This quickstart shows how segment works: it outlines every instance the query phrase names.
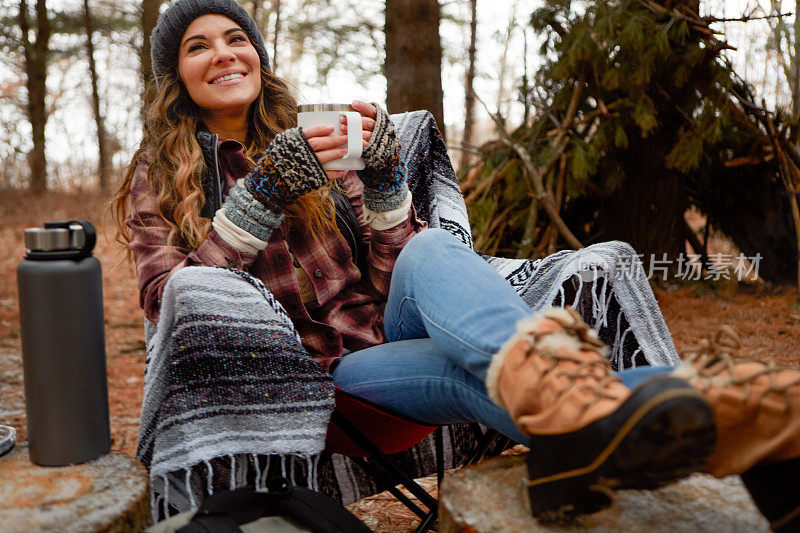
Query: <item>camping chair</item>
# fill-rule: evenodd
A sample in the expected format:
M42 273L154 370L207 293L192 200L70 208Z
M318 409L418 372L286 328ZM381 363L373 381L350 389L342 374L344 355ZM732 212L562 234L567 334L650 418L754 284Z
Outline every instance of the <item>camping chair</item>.
M336 388L335 393L335 408L328 429L326 440L326 451L346 455L379 484L383 488L392 494L421 520L416 532L425 532L432 527L438 516L438 501L397 466L389 455L410 449L433 432L436 453L437 481L440 487L444 473L442 428L417 421L390 409L377 405ZM490 429L483 432L478 424L473 424L472 429L476 437L476 445L464 464L474 464L486 455L494 441L499 437L498 448L505 449L511 440ZM429 510L424 511L402 492L396 486L401 484Z

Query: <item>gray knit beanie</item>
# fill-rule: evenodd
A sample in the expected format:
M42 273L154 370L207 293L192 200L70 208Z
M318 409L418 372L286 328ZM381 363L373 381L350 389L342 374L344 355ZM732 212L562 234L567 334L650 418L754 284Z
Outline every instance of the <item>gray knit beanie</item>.
M228 17L240 26L246 34L259 55L262 65L269 69L270 65L269 57L262 37L255 22L245 9L235 0L177 0L160 16L151 34L151 57L153 73L157 84L161 76L177 71L178 52L181 40L187 28L193 20L203 15L216 14Z

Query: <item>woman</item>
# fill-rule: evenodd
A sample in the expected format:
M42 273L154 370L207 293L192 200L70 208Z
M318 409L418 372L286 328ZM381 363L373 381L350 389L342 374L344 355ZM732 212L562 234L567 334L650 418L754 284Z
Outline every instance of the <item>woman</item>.
M703 380L692 374L692 384L668 375L669 367L650 367L612 373L602 343L574 310L550 309L535 316L509 285L486 262L444 230L430 229L415 215L394 128L385 111L372 104L354 101L351 107L362 115L364 172L325 171L321 165L345 155L346 135L332 136L333 127L295 128L296 105L285 83L270 72L267 51L252 19L234 0L178 0L161 16L150 40L158 92L147 113L144 139L113 202L119 231L135 260L142 307L148 320L161 326L182 300L166 298L170 287L185 281L196 266L230 267L242 278L260 280L288 313L308 354L345 390L430 424L479 421L532 448L529 460L534 513L541 517L596 510L610 504L596 483L628 487L653 487L704 467L710 454L717 474L729 473L729 461L712 452L715 427L711 408L695 389ZM337 227L332 195L345 193L362 227L368 253L363 273L353 262L351 251ZM200 285L225 299L224 271L216 270ZM203 344L211 353L228 333L218 323ZM240 298L236 306L259 314ZM191 382L192 366L188 366L183 379Z

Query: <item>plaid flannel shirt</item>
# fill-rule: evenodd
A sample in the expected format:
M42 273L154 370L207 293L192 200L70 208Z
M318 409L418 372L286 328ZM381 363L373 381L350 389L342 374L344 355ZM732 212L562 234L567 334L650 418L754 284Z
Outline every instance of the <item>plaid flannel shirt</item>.
M401 249L417 233L427 227L427 223L418 219L413 206L407 219L395 227L380 231L373 230L364 222L362 193L363 187L355 172L348 172L341 184L356 213L369 249L365 277L354 264L349 244L339 234L328 233L319 240L313 239L304 227L286 231L287 223L274 230L265 249L257 253L240 252L227 243L212 229L203 243L193 250L181 242L167 242L169 227L158 213L156 196L149 189L146 164L138 164L131 185L131 215L126 222L132 233L131 243L140 294L140 304L149 320L157 322L162 293L171 274L183 266L216 265L241 269L260 279L284 307L298 330L305 348L326 370L342 354L343 348L353 351L384 343L383 314L394 264ZM225 193L249 172L240 143L228 139L219 143L220 169L226 180ZM310 280L316 295L315 301L303 305L290 250Z

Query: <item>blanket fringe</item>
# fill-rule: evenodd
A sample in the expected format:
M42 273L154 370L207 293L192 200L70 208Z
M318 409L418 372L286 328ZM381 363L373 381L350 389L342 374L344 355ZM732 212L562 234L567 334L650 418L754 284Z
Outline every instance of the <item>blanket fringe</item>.
M231 461L230 486L229 485L230 490L234 490L236 487L236 464L235 457L232 453L229 457L230 457Z
M228 469L217 463L217 471L211 460L204 460L186 468L151 478L151 491L150 498L152 518L154 523L169 517L171 513L182 512L197 508L205 497L214 494L215 480L216 475L217 491L222 486L231 490L248 485L258 490L265 490L271 476L281 475L292 486L301 486L319 491L318 472L320 456L316 454L311 455L299 454L270 455L248 454L228 454L230 469L227 473L229 479L219 478Z
M197 506L194 496L194 492L191 486L191 469L186 467L185 472L185 489L189 497L190 503L190 508L196 508Z
M169 516L169 487L168 476L164 474L163 479L163 484L164 488L163 493L163 512L164 516Z
M635 359L644 350L638 344L634 330L621 308L616 308L616 319L613 315L612 306L615 298L613 288L608 274L596 276L588 281L578 272L560 286L552 302L552 306L579 308L589 313L586 319L592 329L599 334L602 329L607 329L615 323L617 328L613 332L613 338L606 340L610 344L609 357L615 368L626 368L632 366L636 366ZM565 287L569 284L576 288L575 298L571 303L567 302ZM629 346L633 350L629 361L626 355L625 343L630 340L628 335L633 335L636 340L635 345Z
M261 478L261 474L259 462L257 454L252 454L254 465L256 472L256 479L255 483L256 489L262 488L261 487L259 483Z
M213 471L211 466L210 461L206 460L204 461L206 465L208 470L207 479L207 494L211 495L215 492L213 490L212 479Z

